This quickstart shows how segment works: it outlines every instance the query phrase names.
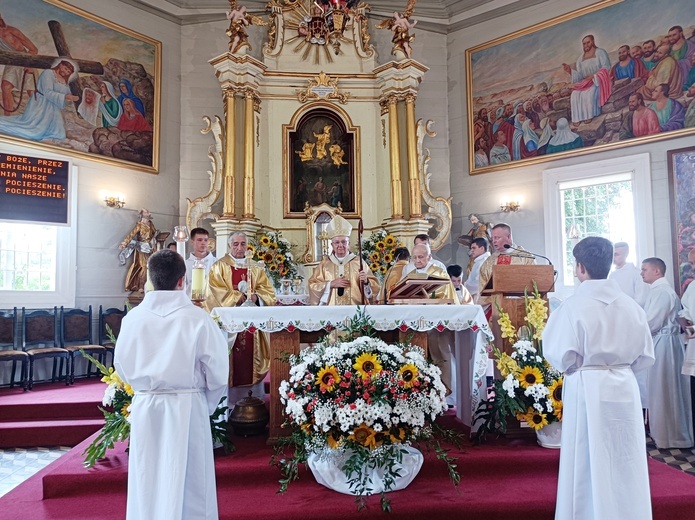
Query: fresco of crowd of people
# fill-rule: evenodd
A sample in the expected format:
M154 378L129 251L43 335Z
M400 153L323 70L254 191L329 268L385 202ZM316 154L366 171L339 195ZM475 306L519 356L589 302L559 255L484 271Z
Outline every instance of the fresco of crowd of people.
M649 38L640 45L622 45L617 52L617 62L612 66L607 52L597 46L593 34L582 38L583 51L574 66L562 63L563 68L571 77L571 84L559 85L554 89L543 84L540 91L529 98L506 103L500 100L497 105L478 109L474 121L474 165L478 168L590 146L677 130L695 126L695 32L686 40L682 26L673 26L658 42ZM603 118L599 123L591 124L598 116Z

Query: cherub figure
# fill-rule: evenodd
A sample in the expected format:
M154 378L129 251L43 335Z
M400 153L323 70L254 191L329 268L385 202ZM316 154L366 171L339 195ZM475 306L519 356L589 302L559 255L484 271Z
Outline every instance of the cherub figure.
M348 163L343 161L343 157L345 153L342 149L338 143L333 143L329 148L330 155L334 165L338 166L343 165Z
M417 0L408 0L406 7L403 13L394 12L393 18L384 20L375 26L380 29L388 29L393 31L392 44L393 42L392 54L401 59L411 58L412 52L411 44L414 40L414 35L409 35L409 30L413 28L417 24L417 20L410 21Z
M257 16L247 13L247 8L244 6L237 5L237 0L229 0L230 6L230 10L226 14L228 20L230 20L230 24L226 33L229 38L229 52L233 54L243 55L252 48L248 41L248 35L246 29L249 25L265 26L269 23Z
M305 162L313 159L313 151L316 143L304 143L301 151L295 151L296 155L297 153L302 162Z

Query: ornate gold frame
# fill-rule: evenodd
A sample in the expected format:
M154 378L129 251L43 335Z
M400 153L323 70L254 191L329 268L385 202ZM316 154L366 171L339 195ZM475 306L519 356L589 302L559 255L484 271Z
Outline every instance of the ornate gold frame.
M650 136L631 138L626 140L590 146L553 154L507 162L506 163L476 168L474 160L474 126L473 99L474 95L472 77L472 57L474 53L505 43L518 38L576 18L604 8L620 4L624 0L602 0L594 4L493 40L466 50L466 80L468 115L468 163L470 175L480 174L536 164L554 160L588 154L613 149L637 145L660 140L674 138L694 134L695 128L689 128L662 133Z
M283 124L282 135L283 149L282 153L283 169L283 215L285 219L294 218L306 219L306 213L290 211L291 206L290 173L290 163L291 159L289 147L289 133L296 131L298 123L304 115L318 108L327 109L342 119L348 132L352 134L354 139L354 150L352 159L354 168L355 206L355 212L344 212L340 214L346 218L360 218L361 214L361 150L360 127L354 125L348 113L340 107L328 102L318 101L303 106L294 113L289 124Z
M115 23L68 4L61 0L40 0L43 2L119 32L153 46L155 51L154 62L154 104L152 166L150 167L138 163L63 147L2 134L0 134L0 142L4 141L10 143L34 149L47 150L64 155L73 156L100 163L119 166L155 174L159 172L159 165L161 113L161 64L162 46L161 42L141 34ZM11 16L9 7L4 7L3 13L9 20Z

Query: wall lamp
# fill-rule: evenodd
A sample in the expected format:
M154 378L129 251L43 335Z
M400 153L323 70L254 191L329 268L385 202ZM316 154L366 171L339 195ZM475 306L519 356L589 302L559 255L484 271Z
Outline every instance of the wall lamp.
M503 201L500 205L500 209L501 211L506 213L519 211L521 207L521 203L518 201Z
M120 195L105 195L104 201L107 206L111 208L117 208L119 209L124 207L126 203L124 196Z

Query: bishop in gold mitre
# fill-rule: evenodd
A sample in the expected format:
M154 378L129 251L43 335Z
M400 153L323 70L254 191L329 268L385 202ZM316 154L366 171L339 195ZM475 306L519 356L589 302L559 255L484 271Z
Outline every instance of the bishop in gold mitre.
M365 262L360 270L360 258L349 250L352 227L341 215L336 215L328 225L326 231L331 242L332 252L328 257L324 257L314 269L308 283L311 305L360 305L372 300L379 291L379 283ZM364 295L365 301L363 302L360 286L364 287Z
M518 246L513 241L511 228L508 224L500 223L493 227L491 233L491 239L494 250L490 257L485 260L480 269L480 273L478 294L480 295L488 283L492 275L492 268L496 265L531 265L535 263L535 257ZM478 300L479 305L484 306L492 303L490 296L480 296Z
M228 241L229 253L214 263L209 271L205 305L208 311L215 307L229 307L240 306L249 300L252 304L259 306L273 306L276 301L274 289L263 268L246 260L247 238L244 232L231 234ZM259 331L253 332L247 331L237 334L230 355L229 387L241 387L255 385L262 387L262 382L270 367L270 352L267 334ZM255 395L263 395L262 391L253 389Z

